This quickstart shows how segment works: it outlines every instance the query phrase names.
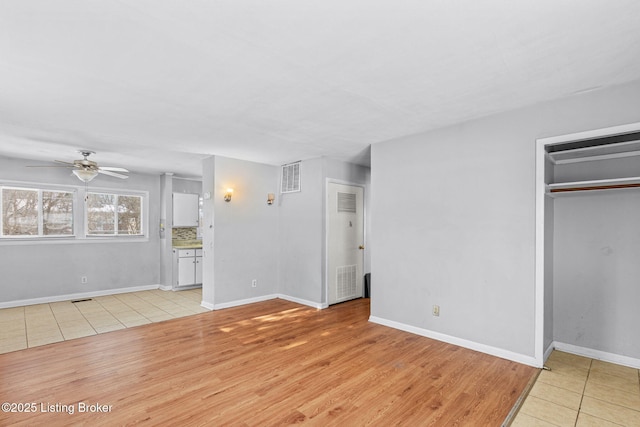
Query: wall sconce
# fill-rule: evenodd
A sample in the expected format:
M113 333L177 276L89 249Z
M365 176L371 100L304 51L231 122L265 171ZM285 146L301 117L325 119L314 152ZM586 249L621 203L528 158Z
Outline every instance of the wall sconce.
M275 198L275 194L273 193L268 193L267 202L268 205L272 205L274 202Z
M230 202L233 193L233 189L232 188L228 188L225 193L224 195L224 199L226 202Z

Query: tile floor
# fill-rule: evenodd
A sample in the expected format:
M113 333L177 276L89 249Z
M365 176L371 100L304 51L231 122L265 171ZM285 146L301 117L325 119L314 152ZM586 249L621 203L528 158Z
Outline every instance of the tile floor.
M171 291L153 290L97 297L87 301L73 303L68 301L0 309L0 354L66 340L83 337L174 318L187 316L209 311L200 306L202 293L200 288L175 292Z
M575 426L579 427L640 426L640 370L557 351L553 351L546 364L551 370L543 370L539 376L511 425L515 427Z

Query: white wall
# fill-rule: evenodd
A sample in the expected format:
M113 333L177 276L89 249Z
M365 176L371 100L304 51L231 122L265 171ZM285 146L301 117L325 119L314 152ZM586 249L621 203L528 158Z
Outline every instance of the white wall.
M436 334L443 339L455 340L484 351L532 364L534 353L535 140L539 138L623 124L637 121L640 107L640 83L636 82L467 122L430 132L372 146L372 227L375 246L372 253L372 316L423 332ZM430 315L433 304L441 305L440 318Z
M160 252L158 227L160 208L159 200L160 180L158 176L131 174L128 180L99 176L89 183L89 188L125 189L149 192L149 238L133 242L110 241L106 243L91 241L37 242L27 243L0 241L0 303L51 297L73 294L105 291L131 287L158 285L160 278L159 258ZM0 182L5 180L83 187L82 183L65 168L25 168L26 165L47 164L30 161L0 157ZM81 284L81 276L88 277L88 283Z

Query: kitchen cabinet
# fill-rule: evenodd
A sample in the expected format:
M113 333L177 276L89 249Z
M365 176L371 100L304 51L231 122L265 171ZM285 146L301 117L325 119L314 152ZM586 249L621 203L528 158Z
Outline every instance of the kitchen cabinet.
M174 287L182 287L198 285L202 285L202 249L174 249Z
M199 223L199 194L183 193L173 193L173 227L198 227Z

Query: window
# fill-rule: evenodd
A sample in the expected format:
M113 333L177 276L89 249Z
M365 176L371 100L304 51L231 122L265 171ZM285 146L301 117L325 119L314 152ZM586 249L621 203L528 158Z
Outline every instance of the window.
M2 207L2 214L1 237L39 237L72 236L74 232L73 212L74 202L74 193L69 191L62 191L33 188L9 187L0 187L2 194L0 203Z
M142 215L143 197L136 195L129 195L106 193L91 193L87 194L86 210L87 235L96 236L143 236Z

